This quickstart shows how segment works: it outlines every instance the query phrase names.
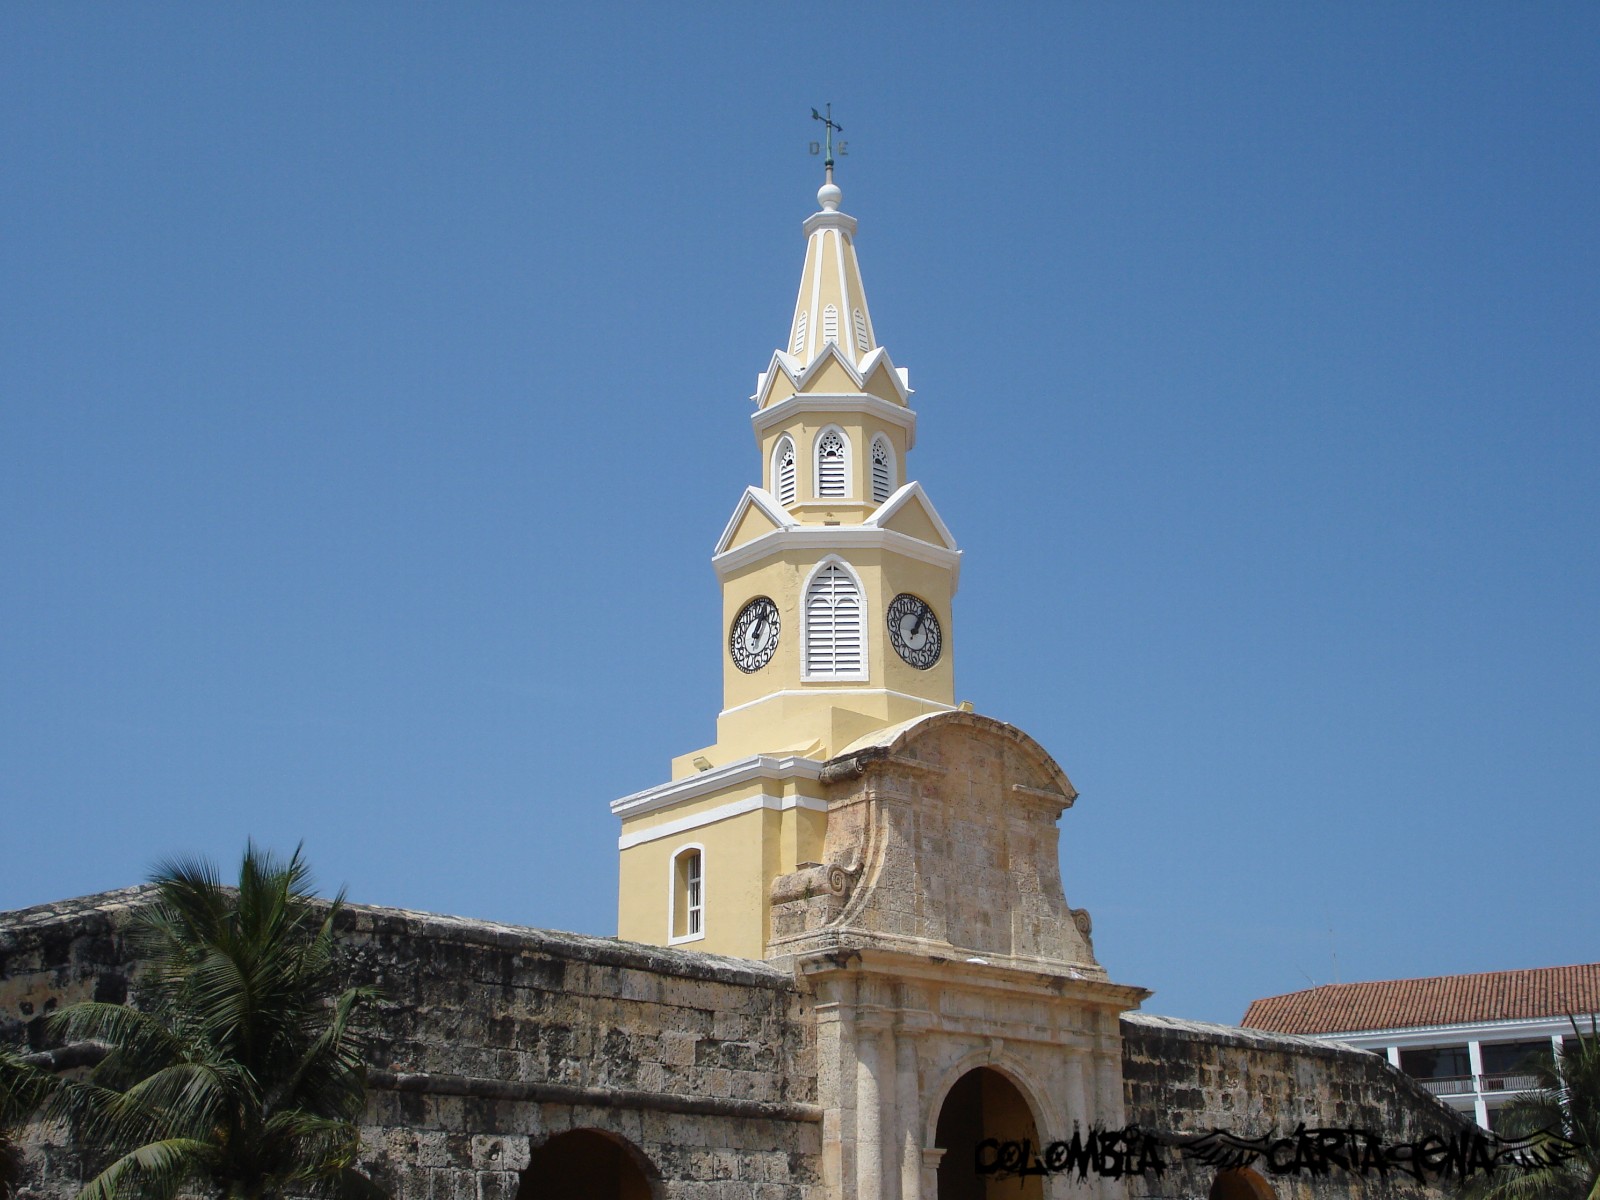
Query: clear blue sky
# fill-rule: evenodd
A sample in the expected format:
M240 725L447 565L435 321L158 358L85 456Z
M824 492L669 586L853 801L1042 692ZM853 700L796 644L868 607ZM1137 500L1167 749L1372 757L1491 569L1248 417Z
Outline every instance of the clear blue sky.
M607 801L665 779L668 758L712 740L722 634L709 552L743 486L759 477L746 397L786 329L819 172L808 109L831 99L849 142L839 169L879 333L916 387L921 440L909 463L967 550L953 637L959 694L1049 747L1083 794L1062 822L1063 879L1114 979L1155 988L1154 1011L1235 1021L1251 998L1324 982L1595 960L1600 704L1600 7L1593 4L867 5L7 5L0 38L0 909L131 884L173 851L235 860L248 835L283 850L302 840L322 882L361 900L605 934L614 932L615 826Z

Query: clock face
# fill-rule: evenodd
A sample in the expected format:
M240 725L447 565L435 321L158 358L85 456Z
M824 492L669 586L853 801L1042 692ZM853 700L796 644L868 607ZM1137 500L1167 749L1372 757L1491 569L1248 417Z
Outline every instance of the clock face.
M736 666L747 674L760 670L770 661L778 645L780 629L779 612L772 599L762 596L751 600L742 608L732 624L729 640L730 653Z
M913 595L901 593L890 603L887 613L887 623L891 644L903 660L917 669L926 670L938 662L942 649L942 631L939 621L927 602Z

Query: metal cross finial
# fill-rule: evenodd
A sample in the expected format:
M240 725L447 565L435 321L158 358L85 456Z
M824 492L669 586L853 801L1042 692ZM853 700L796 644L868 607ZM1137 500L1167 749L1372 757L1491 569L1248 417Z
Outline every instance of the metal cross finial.
M843 132L842 126L833 121L831 114L831 102L826 105L826 115L819 113L813 106L811 113L813 119L824 122L826 129L826 154L824 163L827 182L832 183L834 164L833 137L834 132Z

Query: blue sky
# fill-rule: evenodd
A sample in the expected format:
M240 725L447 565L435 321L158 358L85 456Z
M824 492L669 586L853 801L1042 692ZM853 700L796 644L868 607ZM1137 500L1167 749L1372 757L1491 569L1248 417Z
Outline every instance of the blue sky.
M248 836L285 850L301 840L323 883L368 901L604 934L615 932L615 827L607 801L665 779L668 758L712 740L722 635L709 551L741 489L759 475L746 397L786 329L819 172L808 109L831 100L849 145L839 170L879 334L918 390L919 444L909 462L967 551L952 638L959 695L1038 737L1083 793L1061 824L1066 894L1095 913L1097 950L1116 980L1155 988L1154 1011L1233 1021L1252 998L1323 982L1593 961L1600 717L1600 220L1600 6L1458 4L992 6L10 5L0 19L0 836L0 909L131 884L174 851L234 861Z

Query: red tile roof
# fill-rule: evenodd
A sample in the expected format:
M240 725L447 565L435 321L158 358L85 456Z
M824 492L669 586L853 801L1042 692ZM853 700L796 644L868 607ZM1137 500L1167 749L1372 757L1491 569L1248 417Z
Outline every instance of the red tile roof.
M1240 1023L1246 1027L1291 1034L1322 1034L1600 1013L1600 963L1580 965L1387 981L1328 985L1253 1001Z

